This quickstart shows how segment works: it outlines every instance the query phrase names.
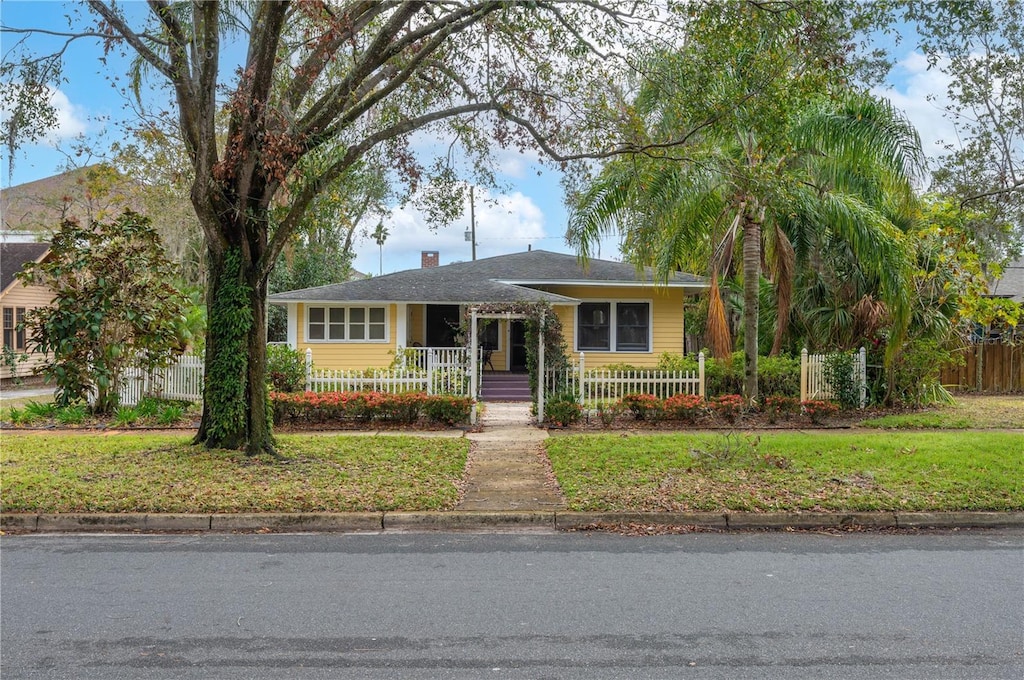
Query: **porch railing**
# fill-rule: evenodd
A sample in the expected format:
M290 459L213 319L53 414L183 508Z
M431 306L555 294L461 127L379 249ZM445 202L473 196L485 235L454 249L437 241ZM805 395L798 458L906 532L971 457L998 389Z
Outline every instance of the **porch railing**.
M338 391L373 391L391 393L422 391L428 394L449 394L457 396L470 396L468 362L469 351L464 348L405 348L402 352L397 366L385 369L320 369L314 367L311 348L306 350L306 390L315 392Z

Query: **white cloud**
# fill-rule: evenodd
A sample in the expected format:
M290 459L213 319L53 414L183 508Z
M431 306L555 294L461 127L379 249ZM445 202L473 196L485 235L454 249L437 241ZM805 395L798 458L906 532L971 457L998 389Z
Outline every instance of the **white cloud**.
M85 133L89 129L88 121L83 108L71 103L66 94L59 90L55 89L51 91L50 102L57 114L57 126L48 136L48 141L55 146L64 140L70 139Z
M550 240L545 228L545 215L530 197L518 192L493 196L478 191L475 203L478 259L527 249L528 245L550 248ZM420 267L420 253L425 250L439 250L441 264L470 260L472 256L471 244L465 238L465 233L470 227L468 198L463 216L452 225L431 232L422 214L412 206L396 209L386 226L390 232L383 248L383 269L385 273ZM363 239L356 246L355 269L377 275L380 270L378 245L371 239Z
M56 126L47 132L45 139L47 144L54 147L59 146L62 141L70 139L85 133L89 127L87 118L82 107L73 104L62 90L49 87L49 104L54 108L56 116ZM20 86L16 83L11 83L6 85L11 89L4 97L0 98L0 120L6 121L10 116L10 110L6 105L15 102Z
M931 159L946 154L945 144L958 144L956 127L946 114L951 104L947 94L950 78L941 68L941 64L929 69L926 57L918 52L912 52L896 64L892 78L897 84L890 88L875 88L874 94L888 98L894 106L904 111L919 132L925 154Z

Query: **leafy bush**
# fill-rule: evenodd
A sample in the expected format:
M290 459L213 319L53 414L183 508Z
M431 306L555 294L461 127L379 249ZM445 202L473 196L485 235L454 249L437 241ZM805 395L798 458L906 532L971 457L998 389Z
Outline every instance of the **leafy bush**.
M769 422L774 423L781 417L785 419L800 412L800 403L798 398L785 395L776 395L768 396L764 401L764 411L768 418Z
M158 424L165 426L170 426L179 422L183 417L185 412L185 408L178 404L169 403L164 406L157 418Z
M67 425L81 424L85 420L87 412L85 405L79 404L72 404L74 405L63 406L57 409L54 414L54 417L60 424Z
M158 415L162 407L163 401L155 397L147 396L139 400L135 408L138 418L153 418Z
M744 356L742 352L734 352L729 359L710 359L705 362L706 393L719 395L738 394L743 392L744 372Z
M302 390L305 386L306 373L305 358L300 352L284 345L268 345L267 350L267 372L273 391L294 392Z
M582 416L582 407L574 394L563 392L553 396L552 398L545 402L545 422L559 426L567 426L579 421Z
M759 357L758 366L759 391L761 395L800 395L800 361L798 357L777 356Z
M404 393L402 394L388 395L376 408L376 417L382 420L403 424L409 424L414 423L418 420L426 395L422 393Z
M621 399L621 403L624 408L629 410L637 421L657 421L662 415L664 411L664 403L654 395L648 394L630 394L625 396Z
M44 403L31 401L25 404L24 410L27 418L31 421L50 418L54 416L57 410L57 405L54 403Z
M430 421L452 426L468 423L473 405L472 399L447 395L434 395L427 398L424 403L423 412Z
M31 422L31 418L24 409L19 409L15 407L10 407L9 412L9 416L10 422L14 425L26 425Z
M891 378L892 397L895 401L915 406L920 406L937 403L951 403L952 398L942 386L940 380L941 367L949 362L956 353L933 339L916 339L904 345L892 365Z
M738 394L726 394L710 399L709 406L712 411L729 423L733 423L742 413L745 405L743 397Z
M700 395L682 394L677 394L665 400L664 405L664 409L667 417L678 420L691 424L696 422L706 411L704 400Z
M831 401L815 400L809 400L801 403L801 407L804 412L814 424L820 424L824 422L826 418L835 414L839 411L839 405Z
M659 357L656 367L658 370L671 371L682 371L697 372L699 369L699 362L697 357L693 355L684 355L675 353L663 352Z
M364 391L360 392L291 393L271 392L270 397L274 424L303 423L313 424L354 422L358 423L381 422L404 424L414 423L423 415L428 421L450 425L456 425L468 422L472 404L468 398L443 395L430 396L420 393L388 394Z
M132 425L138 421L139 417L135 408L128 406L119 406L116 410L111 424L116 427L127 427Z
M851 353L834 353L826 356L823 366L823 375L826 382L831 386L833 395L840 407L847 409L859 407L860 401L859 388L853 373L854 357Z
M622 413L624 408L621 402L606 403L602 401L598 401L596 409L600 422L606 427L610 427Z

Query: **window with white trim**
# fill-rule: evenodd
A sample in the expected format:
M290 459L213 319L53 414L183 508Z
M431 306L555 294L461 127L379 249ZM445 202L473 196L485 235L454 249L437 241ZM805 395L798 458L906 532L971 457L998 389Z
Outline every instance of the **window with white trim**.
M385 307L375 307L309 306L307 310L307 329L306 340L313 342L378 342L387 340L387 316Z
M584 302L577 306L577 351L587 351L646 352L650 351L651 322L651 307L649 302L630 302Z
M26 333L23 324L26 312L26 307L3 307L2 314L3 346L14 350L21 351L26 349Z

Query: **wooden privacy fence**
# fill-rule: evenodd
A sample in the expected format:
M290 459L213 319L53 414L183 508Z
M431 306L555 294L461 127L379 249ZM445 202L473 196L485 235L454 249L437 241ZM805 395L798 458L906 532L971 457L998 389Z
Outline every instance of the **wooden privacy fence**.
M168 367L148 373L138 368L127 369L119 394L119 401L121 405L132 406L138 404L143 397L149 396L193 402L202 400L204 371L204 360L202 356L192 355L183 355Z
M801 351L801 391L800 398L801 402L811 400L831 400L837 398L834 389L827 379L825 369L829 354L809 354L806 348ZM859 396L859 407L863 409L866 405L867 389L866 366L866 349L862 347L853 357L852 372L852 379L858 390Z
M629 394L651 394L662 399L678 394L696 394L705 397L705 358L703 353L698 354L698 371L670 371L651 369L629 370L585 369L585 354L581 353L578 362L561 371L546 371L545 391L550 395L567 388L577 395L580 403L589 407L601 403L612 403Z
M963 391L974 391L994 393L1015 393L1024 392L1024 345L1014 345L999 343L979 343L960 350L963 362L958 365L944 365L940 373L940 383L948 389Z

